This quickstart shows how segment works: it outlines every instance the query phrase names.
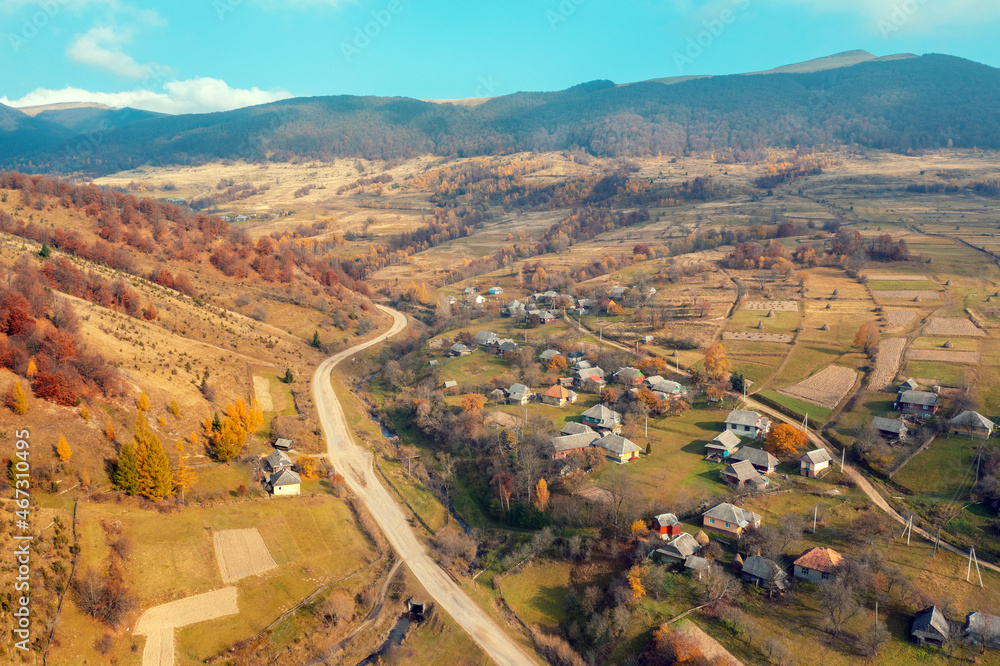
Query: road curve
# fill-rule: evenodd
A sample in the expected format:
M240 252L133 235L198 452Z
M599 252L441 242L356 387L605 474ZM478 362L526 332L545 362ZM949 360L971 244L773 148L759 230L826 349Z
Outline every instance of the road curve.
M331 373L340 362L361 351L378 344L402 331L408 325L405 316L397 311L378 305L379 309L393 318L392 328L375 338L330 357L321 364L313 376L312 390L327 444L326 458L345 478L347 484L365 505L398 555L440 607L446 611L495 662L504 666L518 666L537 663L536 659L528 654L451 579L429 556L423 544L418 540L404 514L374 473L371 453L355 443L331 383Z

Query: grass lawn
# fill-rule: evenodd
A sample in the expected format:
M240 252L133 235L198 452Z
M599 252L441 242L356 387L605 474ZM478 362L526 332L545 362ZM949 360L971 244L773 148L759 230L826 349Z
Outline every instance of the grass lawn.
M652 456L644 456L623 466L634 482L638 491L666 510L676 502L705 499L729 491L717 473L725 466L704 461L704 445L721 432L728 409L692 409L680 417L650 420L649 439L640 436L633 441L643 449L648 441L652 446ZM609 463L594 477L594 483L601 486L601 480L617 465Z
M792 349L787 362L781 373L774 378L773 385L780 388L801 381L838 360L843 353L847 350L839 346L832 346L819 343L808 343L798 342Z
M945 387L961 387L965 379L967 368L972 367L959 364L952 364L934 361L905 361L903 375L907 377L930 379L936 379Z
M940 289L939 285L931 281L917 280L909 281L903 280L893 281L873 280L868 282L869 288L876 291L889 290L908 290L906 291L921 290L936 291Z
M951 351L979 351L979 342L975 339L957 337L953 338L937 337L919 336L911 343L910 348L915 349L943 350L945 343L950 341L953 345Z
M560 560L542 562L526 567L517 573L503 578L500 584L505 598L511 607L526 624L555 629L566 619L566 601L570 588L570 574L573 566L571 562Z
M478 349L470 355L441 361L439 376L442 382L449 381L457 381L460 387L472 383L479 385L488 383L493 379L511 370L511 365L495 355Z
M801 312L774 311L775 317L768 317L768 312L751 311L740 309L729 319L726 325L726 330L733 331L748 331L755 330L760 321L764 323L763 333L779 333L790 334L800 326L803 316Z
M100 568L109 553L100 522L119 523L134 547L127 572L140 612L165 602L221 588L223 584L214 552L212 531L257 527L278 567L264 574L238 581L239 614L194 625L176 632L178 663L198 662L257 632L324 583L343 576L371 562L377 556L369 541L357 528L352 514L343 502L327 496L252 501L213 507L188 507L177 513L167 514L140 509L128 504L81 503L78 512L82 570ZM89 654L95 633L79 633L71 622L56 634L67 655ZM54 663L74 663L76 657L63 661L57 656ZM95 656L94 663L103 661Z
M959 436L938 436L930 446L914 458L892 478L895 482L907 488L916 494L952 497L961 487L967 491L974 482L974 472L970 467L974 461L976 452L982 441Z
M790 409L800 415L804 415L808 414L810 420L819 423L825 423L832 413L832 410L801 400L780 394L771 390L765 390L760 392L761 395Z

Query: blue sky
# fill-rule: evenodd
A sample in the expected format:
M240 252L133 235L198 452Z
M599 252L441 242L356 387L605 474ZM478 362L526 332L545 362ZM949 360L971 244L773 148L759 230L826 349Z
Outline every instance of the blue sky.
M171 2L140 0L1 0L0 5L0 102L16 106L69 101L94 101L174 113L222 110L293 96L372 94L444 99L499 95L525 90L555 90L598 78L624 82L685 74L721 74L761 70L853 49L865 49L877 55L938 52L1000 66L1000 2L989 0L469 0L186 0Z

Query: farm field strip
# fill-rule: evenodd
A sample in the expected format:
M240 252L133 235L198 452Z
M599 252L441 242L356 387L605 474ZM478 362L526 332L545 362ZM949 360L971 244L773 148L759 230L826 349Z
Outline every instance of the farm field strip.
M257 528L217 531L213 533L213 543L222 579L227 584L252 575L258 575L278 567Z
M806 401L831 410L835 408L855 384L858 374L855 370L841 366L831 365L821 370L807 379L777 391L781 394Z
M924 330L925 335L949 336L948 335L962 336L985 337L986 333L969 320L964 318L954 318L936 317L930 319Z
M797 301L781 300L773 300L769 301L746 301L742 309L746 311L761 312L766 312L771 310L789 312L798 312L798 305Z
M873 290L874 297L893 299L893 298L908 299L913 299L917 298L922 299L935 300L940 298L940 294L936 291L924 290Z
M869 389L873 391L881 391L890 385L898 372L903 350L906 345L906 338L890 338L881 340L877 356L875 368L869 379Z
M974 364L979 365L981 357L978 352L946 350L911 349L907 351L906 359L914 361L939 361L953 363Z
M793 340L793 336L784 334L746 332L734 332L728 331L723 333L723 339L727 340L757 342L766 342L790 344Z
M885 314L887 321L887 326L894 328L903 328L912 322L916 317L918 312L914 310L900 310L887 310Z

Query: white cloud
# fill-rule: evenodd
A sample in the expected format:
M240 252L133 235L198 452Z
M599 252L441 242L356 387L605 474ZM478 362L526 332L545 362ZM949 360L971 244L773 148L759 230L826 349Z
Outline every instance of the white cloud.
M120 45L131 41L131 31L119 32L110 27L95 27L85 33L76 37L67 48L66 55L75 62L106 70L124 78L141 79L149 75L153 68L163 69L155 65L141 65L120 49Z
M224 80L204 77L186 80L165 82L161 91L142 89L112 93L94 92L78 88L68 87L58 90L39 88L18 99L10 100L5 96L0 98L0 104L17 107L73 102L93 102L115 107L130 107L164 113L174 114L222 111L271 102L292 97L290 92L282 90L266 91L253 87L249 89L231 88Z
M965 26L978 24L1000 18L1000 3L994 0L768 0L773 4L786 6L797 5L810 8L817 12L826 13L854 14L866 22L869 28L884 35L900 32L914 33L931 31L945 27ZM899 30L887 30L887 26Z

